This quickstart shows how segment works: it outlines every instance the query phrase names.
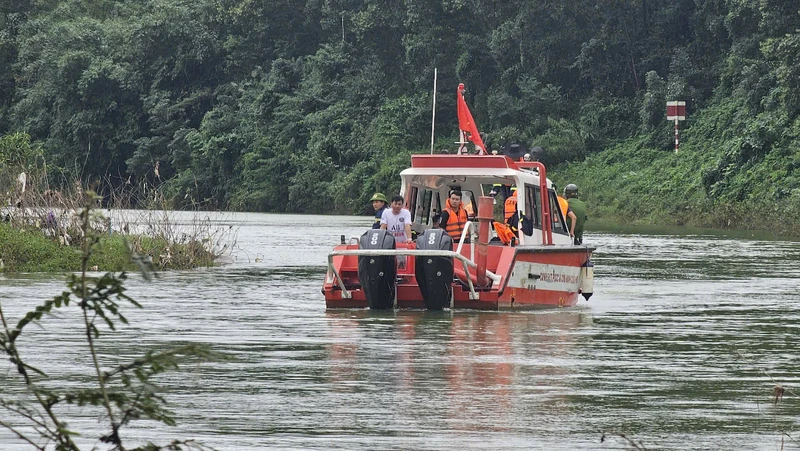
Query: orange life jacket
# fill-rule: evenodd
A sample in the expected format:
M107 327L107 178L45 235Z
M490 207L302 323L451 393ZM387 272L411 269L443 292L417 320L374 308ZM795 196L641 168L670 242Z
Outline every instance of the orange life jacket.
M514 191L510 197L506 199L504 206L504 216L505 222L508 222L511 218L517 211L517 191Z
M561 196L557 196L557 197L562 215L565 219L567 217L567 213L569 209L569 205L567 200ZM558 222L557 218L554 215L553 222Z
M445 231L452 237L455 242L459 240L464 229L467 220L467 214L464 208L459 209L458 213L454 212L451 208L446 208L448 215L448 221L445 227Z
M516 234L514 233L509 225L505 224L495 221L494 224L495 231L498 237L504 245L510 245L515 238L516 238Z

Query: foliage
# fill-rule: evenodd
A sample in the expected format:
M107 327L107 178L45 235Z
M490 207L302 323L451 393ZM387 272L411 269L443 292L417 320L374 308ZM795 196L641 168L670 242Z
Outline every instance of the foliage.
M80 433L71 429L65 419L77 408L94 411L107 425L107 431L94 439L114 450L126 450L124 428L134 420L147 419L174 426L175 419L157 385L157 376L178 367L179 363L192 359L207 359L214 356L205 346L191 345L163 351L149 351L143 356L130 361L117 360L98 351L98 344L102 337L115 332L119 326L129 324L124 312L127 306L142 308L139 303L125 293L126 274L109 272L95 277L89 274L92 255L101 238L90 227L92 210L98 198L88 192L86 205L81 214L84 236L79 273L67 277L67 290L31 310L14 325L5 315L0 304L0 319L2 323L0 334L0 347L10 363L8 371L15 372L25 390L18 391L9 385L0 399L0 407L13 415L13 419L0 421L0 426L9 430L21 441L41 450L50 449L73 451L80 449L73 439ZM46 316L68 308L77 308L83 317L83 333L88 350L86 374L77 381L54 384L44 369L32 366L24 353L24 346L20 339L29 326L38 323ZM148 444L134 449L147 450L205 448L191 441L175 441L165 445Z
M21 229L13 228L8 223L0 223L0 252L2 265L0 272L27 272L36 271L53 272L71 270L77 270L80 266L80 254L73 248L66 246L62 246L46 237L39 231L26 231ZM118 271L123 268L114 268Z
M784 115L761 113L754 120L743 113L743 106L734 100L729 100L703 112L693 126L685 132L683 143L678 153L651 147L649 139L630 140L582 162L557 167L552 171L557 181L577 183L594 216L622 221L766 230L785 235L799 235L800 227L796 220L800 207L800 179L794 170L800 163L800 154L797 150L800 143L800 122L796 119L790 123Z
M175 206L289 212L363 212L369 190L396 190L396 181L385 180L409 153L428 153L433 71L438 68L436 148L450 147L456 136L454 89L459 81L467 84L467 101L487 142L497 149L514 142L545 147L546 164L595 164L628 149L630 159L647 166L654 160L671 161L672 125L663 119L666 100L687 100L690 119L681 124L682 140L708 157L686 177L640 167L627 172L626 183L645 173L650 179L632 181L657 196L665 193L658 185L681 183L704 187L696 193L698 209L725 203L735 206L761 196L756 176L787 186L770 190L792 192L796 119L800 113L800 35L795 27L800 14L796 3L782 0L755 2L675 2L584 0L569 3L520 1L374 2L343 0L321 2L179 1L149 0L124 3L102 0L88 4L72 0L65 2L12 2L0 10L0 64L10 69L0 75L0 133L24 131L50 164L50 180L61 185L103 178L111 190L143 181L162 187Z

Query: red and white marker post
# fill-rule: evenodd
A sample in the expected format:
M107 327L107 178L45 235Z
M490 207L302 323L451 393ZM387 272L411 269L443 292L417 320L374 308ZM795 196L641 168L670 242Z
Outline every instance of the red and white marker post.
M667 120L671 120L674 121L675 145L675 153L678 153L679 145L679 121L685 120L686 116L686 101L667 101Z

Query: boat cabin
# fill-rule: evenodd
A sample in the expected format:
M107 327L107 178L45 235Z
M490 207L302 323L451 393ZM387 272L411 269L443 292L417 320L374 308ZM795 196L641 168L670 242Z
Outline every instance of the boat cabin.
M548 191L552 236L552 244L572 244L568 228L559 207L557 196L549 179L541 183L538 171L533 164L515 161L503 155L413 155L411 167L401 172L401 193L412 216L412 228L420 235L427 229L435 227L435 219L441 211L449 206L449 193L455 189L462 191L462 202L472 222L478 210L478 197L486 195L494 184L517 187L517 213L519 218L525 218L524 223L518 224L520 245L543 245L543 214L541 190L544 185ZM495 221L504 222L501 206L499 215L495 214ZM496 202L502 203L506 200L498 195Z

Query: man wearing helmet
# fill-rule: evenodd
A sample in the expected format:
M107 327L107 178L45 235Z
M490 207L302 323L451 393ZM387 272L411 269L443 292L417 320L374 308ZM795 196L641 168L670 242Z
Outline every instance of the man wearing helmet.
M567 200L569 207L576 217L574 227L574 244L578 245L582 244L582 240L585 222L588 218L586 204L582 201L578 199L578 187L574 184L567 184L564 189L564 196ZM567 224L569 229L573 231L572 218L571 216L567 218Z

